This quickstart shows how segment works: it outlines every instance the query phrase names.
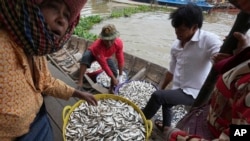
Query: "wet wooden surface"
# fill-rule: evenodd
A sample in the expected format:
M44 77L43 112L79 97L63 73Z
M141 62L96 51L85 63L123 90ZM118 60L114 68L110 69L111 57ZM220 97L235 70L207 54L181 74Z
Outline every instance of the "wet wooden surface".
M70 98L68 101L56 98L49 96L45 96L44 98L46 106L53 130L54 134L54 140L57 141L63 141L63 136L62 132L63 128L63 123L64 123L62 115L64 107L68 105L72 106L79 100L75 98ZM69 85L73 87L76 87L76 85L74 81L67 75L66 75L57 69L56 67L49 63L49 68L53 76L65 82ZM157 129L153 128L152 134L149 140L150 141L163 141L161 132Z

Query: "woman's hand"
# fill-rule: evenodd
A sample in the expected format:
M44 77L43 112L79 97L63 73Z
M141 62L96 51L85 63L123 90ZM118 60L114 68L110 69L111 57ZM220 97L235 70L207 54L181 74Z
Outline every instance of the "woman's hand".
M222 60L227 58L231 56L230 54L222 53L215 53L211 58L213 64L215 64Z
M235 51L234 50L234 54L238 54L240 51L249 46L250 46L250 37L247 35L245 35L239 32L234 32L233 34L234 36L238 41L237 47Z
M234 52L234 54L237 54L245 48L249 46L250 46L250 37L247 35L245 35L239 32L234 32L233 34L234 36L238 41L237 47ZM222 53L217 53L215 54L211 57L211 59L213 64L215 64L220 61L231 56L230 54Z
M86 102L90 105L97 106L97 104L98 106L97 101L93 95L93 94L90 93L77 90L75 90L72 96L75 97L82 99L86 101L88 101Z

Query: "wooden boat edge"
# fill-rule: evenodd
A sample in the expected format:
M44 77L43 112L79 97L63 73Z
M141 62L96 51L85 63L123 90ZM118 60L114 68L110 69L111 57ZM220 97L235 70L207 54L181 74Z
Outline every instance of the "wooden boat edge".
M78 73L80 66L79 62L81 58L82 57L80 57L93 42L94 41L87 40L83 38L73 35L66 44L61 50L55 53L48 55L48 60L66 75L68 75L73 81L77 81L78 77ZM125 62L124 69L127 73L129 81L130 80L144 80L149 82L153 84L158 87L160 87L163 82L162 76L165 75L165 74L168 69L152 62L150 62L142 58L133 55L126 52L124 52L124 56ZM108 93L108 89L95 82L89 76L85 74L84 76L85 78L88 82L90 86L98 92L103 93Z

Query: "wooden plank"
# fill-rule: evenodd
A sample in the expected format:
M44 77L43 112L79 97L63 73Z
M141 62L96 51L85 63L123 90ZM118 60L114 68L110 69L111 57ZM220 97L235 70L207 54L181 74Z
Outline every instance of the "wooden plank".
M163 137L163 133L159 130L155 128L154 127L151 135L149 139L149 141L164 141Z
M91 86L93 88L99 92L102 93L107 93L105 94L109 93L108 89L105 88L98 84L93 82L90 77L86 74L84 76Z
M164 79L166 72L169 70L159 65L154 63L150 63L144 76L142 79L153 84L157 87L159 87L157 88L161 87L161 86L164 81Z
M139 70L136 74L132 76L130 80L138 80L142 78L145 74L146 70L146 67L143 67L143 68Z
M149 64L149 62L143 59L139 58L135 58L134 60L133 67L132 66L131 70L128 75L129 78L133 76L137 73L143 68L144 68L145 66L146 70Z
M54 141L63 141L62 130L56 125L54 120L53 117L52 117L49 115L50 122L53 129L53 131Z
M49 62L48 65L50 71L53 77L54 77L61 80L70 86L74 87L75 89L76 87L76 83L64 72L62 72L64 71L60 69L60 67L58 68L53 65Z
M124 71L128 74L129 74L133 66L133 65L135 58L134 56L125 52L124 53L124 61L125 59L124 66Z
M155 120L154 116L151 120L152 120L153 126L152 132L150 137L149 140L150 141L164 141L163 136L162 130L161 132L158 128L157 130L157 128L154 124Z
M63 107L56 99L56 98L48 96L46 96L45 98L44 96L45 102L45 103L48 113L53 120L56 125L61 129L62 129L63 125L62 115Z

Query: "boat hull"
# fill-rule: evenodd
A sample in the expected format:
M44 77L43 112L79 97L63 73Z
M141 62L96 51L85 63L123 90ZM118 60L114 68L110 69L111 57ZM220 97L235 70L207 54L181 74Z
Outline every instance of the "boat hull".
M210 11L213 7L214 6L204 1L198 1L194 2L185 0L158 0L156 1L160 4L165 4L169 6L178 7L185 5L189 3L193 3L200 7L203 11Z
M55 53L48 55L49 60L58 67L61 71L70 76L73 80L77 81L79 73L80 66L79 63L81 57L77 57L82 55L86 50L93 42L94 41L89 41L82 38L76 36L72 36L68 42L64 47L63 49ZM157 64L148 61L128 53L124 52L124 60L125 58L124 70L127 74L129 80L144 80L153 84L158 87L160 87L163 82L162 76L165 75L165 74L168 69ZM93 88L101 93L107 93L108 89L99 84L93 80L91 76L86 73L85 77L88 82L91 86Z

